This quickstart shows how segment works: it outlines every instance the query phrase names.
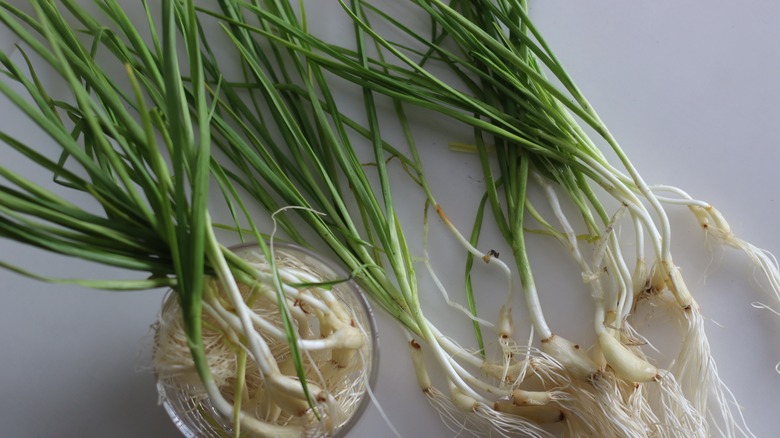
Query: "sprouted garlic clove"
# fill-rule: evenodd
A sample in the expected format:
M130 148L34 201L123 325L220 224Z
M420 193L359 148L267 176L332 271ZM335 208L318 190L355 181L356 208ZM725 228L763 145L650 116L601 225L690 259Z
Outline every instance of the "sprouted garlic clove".
M660 378L657 368L645 360L639 357L608 332L599 333L599 344L607 362L616 374L620 377L629 381L641 383L657 380Z
M684 309L690 309L694 303L693 298L683 278L679 267L675 266L671 261L663 260L662 262L663 268L667 276L666 280L668 288L671 291L679 305Z
M524 370L531 372L533 371L533 361L523 360L506 365L490 361L485 361L482 363L481 370L489 376L510 384L514 382L520 377Z
M706 209L702 207L695 205L691 205L689 208L697 220L700 226L705 230L709 230L712 225L708 214Z
M409 342L411 352L412 360L416 378L419 386L423 392L428 392L432 386L431 381L424 364L422 349L421 345L414 340Z
M505 339L511 338L513 331L513 326L512 311L511 307L506 305L502 305L499 312L499 323L498 325L500 338Z
M512 402L518 406L544 406L550 403L553 399L552 394L547 391L532 391L520 389L515 389L512 393Z
M283 375L279 374L270 375L266 377L266 386L269 399L279 406L285 413L295 416L303 416L311 414L311 409L298 379L293 377ZM326 392L311 382L308 382L308 389L317 402L328 400Z
M354 364L357 351L362 348L365 342L364 336L358 328L348 325L338 329L328 336L335 338L335 344L339 346L333 348L331 354L331 359L333 363L340 368L346 368Z
M607 362L600 345L598 343L592 347L589 354L594 363L598 366L598 368L602 370L606 368Z
M654 266L652 275L649 282L650 283L649 292L651 294L659 294L668 289L668 281L665 270L657 262Z
M724 236L728 236L732 234L730 226L726 220L720 212L716 209L710 205L707 210L715 226Z
M598 371L597 365L590 359L585 351L580 346L557 335L553 335L548 338L542 340L542 351L555 359L571 374L575 377L582 380L587 380Z
M466 394L462 391L456 386L450 382L450 396L453 403L458 409L465 411L473 411L478 408L478 404L476 400L472 397Z

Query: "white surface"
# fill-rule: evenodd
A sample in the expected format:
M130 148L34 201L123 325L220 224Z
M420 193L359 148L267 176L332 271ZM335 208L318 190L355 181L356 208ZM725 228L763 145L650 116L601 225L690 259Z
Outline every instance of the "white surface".
M776 253L780 251L777 217L780 210L780 81L780 25L780 3L758 0L741 2L605 1L580 2L531 2L536 23L649 183L672 183L715 205L729 218L735 233ZM136 370L148 366L148 332L162 298L162 292L115 294L37 283L0 270L0 437L173 437L177 434L157 402L151 372ZM780 378L773 368L780 358L777 336L780 318L749 306L754 301L770 302L742 257L729 250L708 252L700 230L684 210L670 209L675 239L675 257L710 322L706 325L721 374L743 406L748 423L759 438L773 436L780 423L776 411L780 401ZM381 358L376 397L403 437L452 437L418 392L400 328L380 313ZM468 141L468 130L434 120L429 131L417 139L425 149L426 166L439 201L462 230L469 231L479 194L481 175L472 157L446 152L447 141ZM556 330L580 343L579 333L590 332L588 303L567 256L547 239L532 239L534 267L545 305L559 310L547 315ZM0 257L51 275L99 277L118 274L98 267L46 255L0 240ZM461 297L462 258L440 226L432 225L432 251L439 273L454 297ZM425 297L425 308L432 319L464 341L469 339L469 324L456 313L444 308L436 295ZM400 190L409 236L418 236L422 204L415 190ZM351 436L391 437L374 406L369 408ZM335 1L318 1L311 7L323 24L340 13ZM20 134L25 126L4 102L0 128ZM1 165L19 168L4 148L0 147ZM488 233L483 248L501 247L499 243ZM518 322L523 305L517 300ZM344 32L344 28L332 26L332 32ZM479 277L492 277L485 268ZM423 291L432 291L426 281Z

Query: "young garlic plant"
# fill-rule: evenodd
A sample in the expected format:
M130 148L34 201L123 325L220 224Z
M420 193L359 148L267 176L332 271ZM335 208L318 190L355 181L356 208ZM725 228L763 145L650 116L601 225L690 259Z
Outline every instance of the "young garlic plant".
M557 139L549 138L551 126L535 126L540 139L555 140L554 145L562 145L558 139L568 139L585 147L590 156L577 156L586 167L579 171L602 187L629 211L638 241L647 238L656 260L652 274L642 273L645 255L638 248L636 264L640 268L632 279L622 260L618 246L613 247L614 254L610 258L620 263L608 271L618 280L623 276L623 285L640 284L652 278L657 291L666 291L674 297L678 308L674 311L686 326L682 337L680 351L670 370L678 381L686 398L678 397L682 406L689 405L709 419L709 424L726 436L751 435L740 418L733 398L718 377L703 328L703 319L672 257L670 248L671 234L665 212L659 200L637 172L608 130L561 67L525 14L525 9L521 3L493 7L494 19L509 29L509 35L490 42L488 33L471 26L469 32L474 32L464 36L461 29L469 25L439 1L423 2L430 11L451 17L461 26L453 27L454 39L459 40L470 54L485 62L489 74L504 78L511 74L504 66L518 67L513 84L522 84L529 80L534 83L526 89L561 115L550 117L550 122L558 124L570 122L569 111L577 115L605 139L617 156L627 175L610 166L578 127L570 125L569 133L558 133ZM610 368L621 378L637 382L655 380L660 376L654 366L627 349L623 342L608 333L605 327L612 326L620 330L632 307L632 300L623 298L617 301L614 308L597 307L596 326L600 350ZM533 52L562 84L572 99L567 101L544 78L534 62L526 63L525 67L518 65L529 51ZM772 269L771 257L749 245L733 240L729 244L742 247L769 277L771 284L776 284L777 271ZM727 234L727 226L716 211L709 209L709 214L723 234ZM699 421L693 421L693 433L707 433L707 429L699 427ZM536 42L523 37L524 26L532 32ZM549 175L555 175L555 166L544 161ZM509 48L502 53L495 41L505 42ZM476 39L490 51L477 51ZM526 121L521 115L521 124L534 125L536 121ZM623 287L621 294L630 299L630 291ZM716 399L711 408L708 403L708 394ZM597 212L601 207L591 199L591 205ZM563 180L558 183L574 194ZM492 8L488 2L483 2L483 10ZM507 63L494 53L510 58ZM587 219L591 213L585 212L583 216ZM488 24L484 29L496 29ZM650 214L651 210L655 215L655 221Z

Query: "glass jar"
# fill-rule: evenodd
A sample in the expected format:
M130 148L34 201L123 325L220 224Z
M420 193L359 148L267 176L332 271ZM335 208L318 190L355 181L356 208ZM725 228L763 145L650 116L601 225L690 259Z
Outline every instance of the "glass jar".
M331 378L307 374L307 380L318 384L334 381L322 388L332 395L339 407L344 406L343 415L333 416L327 421L328 427L323 427L323 421L306 427L305 432L306 437L343 437L354 425L368 404L368 387L374 384L378 368L378 341L375 321L370 305L354 280L349 279L349 275L332 262L309 250L297 245L274 243L274 253L278 266L291 262L304 267L307 274L314 275L322 282L340 280L327 288L344 309L352 316L351 326L360 328L365 341L352 358L358 362L355 368L351 362L349 369ZM170 292L163 305L155 336L155 371L158 378L157 387L161 403L177 427L186 438L234 437L234 419L222 415L209 400L194 370L191 358L187 358L190 363L176 363L158 366L161 353L160 342L165 342L165 356L170 351L168 338L181 336L176 348L183 350L182 339L186 343L181 326L181 315L176 294ZM264 258L257 244L242 244L229 249L246 260L262 263ZM299 307L309 319L301 324L309 324L312 337L317 339L320 322L314 315L313 309L308 310L296 300L294 305ZM289 352L289 345L277 341L273 349L275 357L283 359ZM278 312L278 307L269 302L268 309L259 309L264 314ZM219 389L226 399L231 400L230 385ZM333 358L328 365L326 356L323 367L341 368ZM247 368L247 393L251 391L249 379L250 370ZM315 359L308 354L309 363L319 362L323 359ZM209 327L204 319L204 338ZM257 376L258 386L263 387L262 378ZM251 436L242 429L241 436ZM185 352L180 351L178 356L184 356Z

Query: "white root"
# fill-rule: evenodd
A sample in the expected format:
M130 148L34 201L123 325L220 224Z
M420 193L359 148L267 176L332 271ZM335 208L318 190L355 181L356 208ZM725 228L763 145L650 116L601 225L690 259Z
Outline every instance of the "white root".
M704 328L704 320L697 307L693 305L691 309L681 311L686 325L680 352L670 370L676 377L684 393L694 409L700 412L706 412L710 426L718 430L719 435L726 437L755 437L747 425L731 392L720 377L714 360ZM717 408L712 410L710 403Z
M700 412L692 406L683 393L673 374L669 372L662 372L662 377L657 384L640 385L632 396L630 403L634 404L634 399L641 400L640 404L653 406L652 412L645 409L637 410L648 417L645 423L653 425L655 435L673 438L685 438L689 437L704 438L709 436L707 422Z
M648 386L657 413L670 425L672 416L680 422L676 430L688 430L687 435L669 435L674 436L709 436L712 429L717 430L718 436L731 437L753 437L743 418L738 405L732 394L719 376L704 328L704 321L697 304L691 297L688 307L682 307L679 297L675 295L673 304L663 306L671 311L682 325L681 342L676 359L672 362L669 373L661 372L662 377L660 387ZM656 267L648 296L651 301L665 300L663 291L671 291L669 286L674 283L664 274L664 270Z
M599 373L588 382L575 382L571 387L565 388L572 400L561 403L567 413L567 418L571 428L578 432L577 436L643 437L649 436L647 426L631 407L626 403L627 395L633 390L634 386L618 379L614 375L606 373Z

